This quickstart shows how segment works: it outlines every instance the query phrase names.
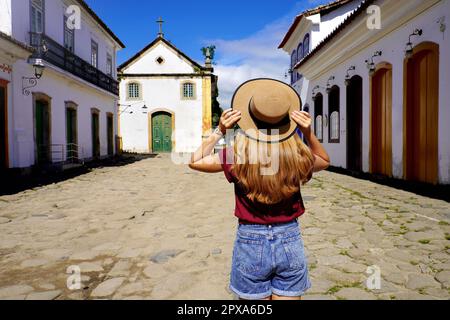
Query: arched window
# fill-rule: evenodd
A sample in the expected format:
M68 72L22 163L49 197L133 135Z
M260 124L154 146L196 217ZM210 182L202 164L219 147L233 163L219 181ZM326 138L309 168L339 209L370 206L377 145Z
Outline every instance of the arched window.
M181 91L181 96L183 100L191 100L196 99L196 88L195 83L191 82L183 82L182 85Z
M333 86L329 94L329 113L330 117L329 132L329 143L340 143L340 88L337 86Z
M323 143L323 95L320 93L318 93L315 98L314 105L314 124L315 134L319 141Z
M141 86L139 83L135 82L132 82L127 85L127 100L141 100L142 94Z
M291 77L291 83L295 83L296 79L296 72L294 71L294 67L296 64L297 56L297 52L298 51L294 50L291 56L291 72L292 70Z
M304 38L303 45L303 57L305 57L309 54L310 50L310 35L308 34L306 34Z
M303 58L303 43L300 43L297 49L297 62L301 61Z

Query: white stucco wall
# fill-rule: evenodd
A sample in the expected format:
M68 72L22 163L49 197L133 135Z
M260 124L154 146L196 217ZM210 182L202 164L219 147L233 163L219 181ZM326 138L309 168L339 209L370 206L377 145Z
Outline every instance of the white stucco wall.
M193 79L186 77L181 78L141 78L121 81L120 87L121 97L121 104L132 104L136 101L127 101L125 95L127 83L136 81L141 83L143 91L143 102L135 104L124 113L120 115L120 133L122 137L123 145L124 150L135 152L150 152L149 145L149 122L152 117L148 115L155 111L169 111L175 114L175 129L172 140L175 139L176 145L175 152L193 152L200 146L202 139L202 78ZM195 82L196 86L196 100L181 100L181 85L183 81L188 81ZM144 104L148 107L147 111L149 114L144 114L142 108ZM133 110L133 114L126 113ZM120 108L124 110L125 106Z
M80 158L87 159L92 158L91 108L100 110L99 119L100 149L101 156L107 156L107 113L112 113L114 117L114 136L117 135L117 103L118 97L67 72L46 62L46 67L42 78L38 80L37 86L29 90L33 93L42 93L51 98L51 145L66 145L66 101L71 101L77 104L78 143L80 147ZM0 78L9 81L8 90L8 130L9 164L11 168L26 168L35 164L35 145L33 99L33 94L27 96L22 92L23 84L23 77L34 77L34 69L27 62L28 54L17 61L2 57L2 48L0 48L0 64L5 63L10 64L13 68L12 75L0 71ZM75 30L75 54L89 62L91 51L91 38L99 44L99 69L106 73L106 52L110 53L113 59L113 76L116 69L115 63L117 46L112 39L86 12L82 11L82 26L80 30ZM3 5L10 3L12 22L10 18L12 37L25 44L29 43L30 20L29 16L30 0L0 0L2 7L0 11L0 30L4 32L8 26L7 20L2 20L6 15ZM63 18L67 5L77 3L71 0L45 0L45 33L58 43L63 44ZM60 154L54 154L53 161L60 161Z
M139 74L154 73L152 74L171 73L193 73L194 70L191 64L186 62L183 57L179 55L173 50L162 42L159 43L142 55L142 57L124 69L124 73ZM160 65L154 61L162 56L165 62Z
M375 63L387 62L393 65L392 76L393 93L392 100L392 121L393 175L397 178L403 178L403 101L404 51L409 34L416 28L423 28L423 36L412 38L414 46L425 41L436 42L440 47L439 126L439 182L443 184L450 184L450 144L448 140L450 133L449 125L450 119L450 92L449 88L450 80L450 41L447 30L444 34L439 30L440 26L437 22L439 18L445 16L448 24L450 9L450 1L442 1L436 5L388 34L368 47L363 47L359 52L348 58L344 62L337 64L331 69L308 82L303 82L302 93L307 86L306 102L311 106L311 112L314 117L314 103L311 96L312 90L317 84L325 88L328 78L333 75L337 78L332 84L338 85L341 90L340 121L341 135L339 144L328 144L328 127L324 127L324 145L332 158L332 165L346 168L346 139L346 88L344 83L347 68L353 65L357 68L351 75L357 74L363 78L363 170L368 173L369 167L369 112L370 100L369 75L365 62L376 50L383 50L383 56L375 59ZM328 115L328 96L324 89L318 90L324 95L324 115Z
M82 9L81 13L81 29L75 31L75 54L86 61L90 62L91 58L91 39L98 43L98 67L102 72L106 73L106 65L107 53L111 54L113 61L113 65L115 65L116 57L116 52L119 48L114 43L110 36L98 26L97 22L92 18ZM63 44L64 32L64 16L69 5L76 4L76 2L71 0L45 0L45 34L61 44ZM30 20L29 16L30 8L30 0L15 0L11 2L12 8L12 36L16 39L24 43L29 44L30 40L29 31L30 33ZM115 75L115 67L113 67L113 75ZM1 1L9 1L7 0L0 0Z
M66 145L66 101L72 101L77 104L78 144L81 148L79 158L88 159L92 156L91 108L96 108L100 110L99 119L100 147L101 156L107 156L107 134L106 113L112 113L116 116L116 98L112 95L99 90L95 87L71 78L69 74L64 74L46 68L44 76L32 90L32 92L47 94L51 99L51 145ZM11 117L9 129L10 155L11 166L15 168L25 168L35 164L35 150L33 100L32 93L28 96L22 94L22 76L31 76L34 72L31 66L23 61L19 61L14 65L13 82L10 94L12 98ZM114 124L114 136L118 133L115 119ZM60 154L54 154L55 162L60 158ZM53 148L58 151L58 146Z
M360 5L362 0L355 0L341 7L326 14L316 14L302 19L286 45L284 46L283 50L288 52L291 57L293 53L297 49L300 43L303 42L306 34L310 34L310 45L309 52L313 50L330 34ZM305 98L305 92L302 90L304 78L300 77L292 85L301 95L303 100Z
M11 4L11 0L0 0L0 31L8 35L11 35L12 31L12 21Z
M320 24L317 24L318 28L313 28L311 31L311 45L313 49L328 36L338 26L359 6L362 0L356 0L346 4L339 8L331 12L320 17Z

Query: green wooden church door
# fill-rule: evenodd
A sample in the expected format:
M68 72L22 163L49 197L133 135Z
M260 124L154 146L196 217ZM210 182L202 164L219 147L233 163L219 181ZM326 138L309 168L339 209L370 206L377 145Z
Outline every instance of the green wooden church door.
M152 118L152 151L156 153L161 152L172 152L172 139L171 141L172 134L172 119L171 115L167 113L162 112L160 113L155 113Z

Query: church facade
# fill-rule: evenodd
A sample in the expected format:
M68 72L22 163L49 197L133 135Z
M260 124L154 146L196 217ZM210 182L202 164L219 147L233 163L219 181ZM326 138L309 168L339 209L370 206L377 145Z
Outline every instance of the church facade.
M119 133L121 137L123 151L142 153L161 153L168 152L187 153L195 151L202 144L202 139L210 134L212 127L212 100L217 93L217 78L214 74L210 59L207 57L204 66L194 61L177 48L160 33L156 39L133 57L118 67L120 82Z
M291 55L292 86L300 93L305 110L313 116L315 132L330 154L333 166L390 177L433 184L450 184L450 144L448 140L450 115L450 42L447 25L449 20L450 2L442 0L340 0L303 13L297 17L279 47Z

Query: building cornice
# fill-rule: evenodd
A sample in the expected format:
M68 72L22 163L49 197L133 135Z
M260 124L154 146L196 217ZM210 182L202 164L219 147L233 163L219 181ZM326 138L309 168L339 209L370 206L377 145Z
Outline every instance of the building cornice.
M309 55L307 61L303 61L297 65L295 69L309 79L314 80L329 72L338 65L343 63L350 58L372 46L381 39L402 26L406 24L416 16L433 6L442 0L433 0L427 1L417 0L401 1L387 0L380 3L383 14L382 27L380 30L368 30L366 23L366 16L362 14L354 18L339 31L339 37L333 36L333 39L329 39L325 45Z
M27 59L34 52L33 48L21 42L2 32L0 32L0 55L5 57L13 62L16 62L13 60L23 59Z
M120 79L133 78L198 78L213 77L214 75L215 74L207 73L203 73L205 74L199 73L162 73L160 74L120 74L119 77Z

